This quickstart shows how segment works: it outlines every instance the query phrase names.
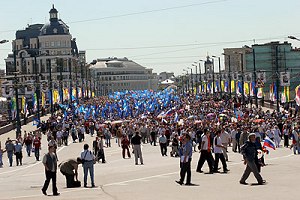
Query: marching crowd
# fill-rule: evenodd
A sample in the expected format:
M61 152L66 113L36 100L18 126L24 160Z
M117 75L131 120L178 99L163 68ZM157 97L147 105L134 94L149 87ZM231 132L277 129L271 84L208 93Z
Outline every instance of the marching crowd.
M67 187L76 187L80 186L77 176L78 165L82 163L84 171L84 186L87 187L87 175L90 171L92 187L95 187L93 165L98 162L106 163L105 148L110 148L113 139L120 148L120 153L123 158L131 158L131 151L134 155L134 161L136 165L143 164L143 155L141 149L141 144L147 144L160 147L161 156L179 157L181 162L180 180L175 182L182 185L187 174L186 184L191 185L191 167L192 153L196 151L201 152L196 171L202 173L203 164L207 161L209 168L208 173L220 173L219 160L222 164L223 174L229 171L227 164L229 151L241 153L247 166L239 183L244 184L250 173L253 172L259 184L265 183L259 173L261 168L264 164L263 154L269 151L261 143L267 137L271 139L277 148L281 147L281 141L284 140L283 147L294 149L293 154L300 154L300 121L291 113L284 110L280 112L272 111L264 111L260 108L254 108L249 106L241 105L241 100L237 98L228 99L225 95L222 100L212 96L208 97L202 96L185 96L179 96L179 100L171 101L160 110L145 111L137 116L127 116L122 119L117 115L111 112L108 118L90 116L86 119L85 114L73 112L74 108L62 109L45 121L41 122L38 131L26 133L15 140L7 139L4 149L0 145L0 167L3 166L2 156L6 151L10 167L13 163L13 155L15 155L16 165L22 165L22 149L25 148L28 157L33 151L36 161L40 160L41 138L47 136L49 153L44 156L42 160L45 166L47 179L42 190L45 195L51 178L57 179L53 173L58 169L52 166L57 165L58 158L55 152L58 147L69 144L69 140L74 143L85 143L85 136L95 136L90 149L88 144L84 144L84 149L79 158L65 161L59 164L61 173L66 176ZM82 102L84 105L96 103L103 106L108 102L113 101L107 97L101 97ZM59 194L55 186L53 186L53 194ZM172 149L168 152L169 145Z

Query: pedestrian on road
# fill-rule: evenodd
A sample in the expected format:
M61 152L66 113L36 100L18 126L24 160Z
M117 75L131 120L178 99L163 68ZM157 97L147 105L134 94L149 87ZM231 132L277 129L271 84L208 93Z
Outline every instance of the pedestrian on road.
M16 157L16 163L18 167L20 165L18 164L22 165L22 157L23 159L22 150L22 143L16 140L15 142L14 149L14 153Z
M55 150L54 146L49 146L48 149L48 153L44 155L43 159L43 163L45 168L45 172L46 178L44 185L42 189L42 193L45 195L47 195L47 191L51 178L52 180L52 184L53 196L57 196L61 194L58 192L56 184L57 172L57 158L54 152L55 152Z
M7 151L4 149L2 149L1 145L1 141L0 144L0 168L4 167L3 166L3 153Z
M84 187L87 187L87 180L88 172L90 173L91 183L92 187L95 187L94 178L94 162L95 158L93 154L89 149L89 145L88 144L84 144L84 151L81 152L81 157L80 157L82 161L83 165L84 179Z
M141 142L142 138L137 130L134 136L133 136L131 140L131 144L132 144L135 157L135 165L138 165L138 158L140 158L141 165L143 165L143 160L141 148Z
M183 136L182 146L179 151L180 159L180 180L175 182L181 185L183 184L185 177L185 175L187 175L186 184L184 185L193 185L191 182L191 166L192 154L193 150L191 138L189 134L185 134L187 135Z
M227 166L224 154L222 150L223 149L227 150L226 149L226 145L225 147L222 143L221 134L222 134L220 130L219 130L216 132L217 134L214 139L213 147L215 155L214 169L214 173L219 173L218 168L219 159L221 160L223 168L223 172L226 173L230 170L227 169Z
M209 173L213 174L213 157L211 151L211 145L210 132L207 130L209 129L204 129L204 134L202 137L201 147L200 150L201 152L197 167L197 172L202 173L202 167L205 161L207 161L209 168Z
M12 167L13 160L14 148L14 144L13 144L11 139L9 137L6 142L5 148L6 150L9 161L10 167Z
M161 133L163 134L159 137L159 142L162 156L167 156L167 139L165 135L165 133Z
M33 147L34 145L35 153L36 161L39 161L40 154L41 144L41 139L36 135L33 141Z
M69 159L59 164L60 170L60 171L66 178L66 182L67 188L81 187L81 183L82 182L78 181L78 165L81 164L82 164L82 162L81 158L78 157L75 161L75 159Z
M128 158L131 158L130 151L129 152L129 147L130 143L127 137L127 135L123 135L122 138L121 142L122 150L122 155L125 160L125 155L127 150L127 152Z
M240 184L247 184L246 181L252 171L257 180L259 185L262 185L266 183L266 182L261 176L258 170L257 164L259 164L258 161L258 156L257 147L255 143L256 141L256 135L255 133L251 133L248 137L249 139L241 148L241 154L242 154L244 159L244 163L246 166L246 168L240 180Z
M24 138L24 143L26 147L26 151L29 158L30 157L32 149L32 139L31 134L28 134L26 138Z

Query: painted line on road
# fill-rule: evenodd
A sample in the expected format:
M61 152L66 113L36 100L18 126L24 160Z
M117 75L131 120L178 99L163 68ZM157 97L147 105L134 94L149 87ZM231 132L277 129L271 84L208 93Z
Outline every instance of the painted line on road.
M7 174L19 171L33 167L43 162L41 161L39 161L31 165L29 165L25 167L20 168L13 170L0 173L0 175ZM66 147L68 146L64 146L60 148L57 152L58 153Z
M135 182L138 181L142 181L147 179L163 177L165 176L177 174L180 172L178 171L175 172L167 173L156 175L140 178L128 180L126 181L117 182L108 184L105 184L101 187L110 186L125 186L129 185L127 183ZM22 196L10 197L9 199L21 199L27 198L38 197L45 196L41 194L37 194L35 195ZM77 188L75 189L69 189L65 191L60 191L61 194L73 192L78 192L85 190L89 190L91 189L81 188ZM293 154L288 155L279 157L267 159L270 160L275 160L283 158L285 158L293 156ZM228 165L230 166L235 165L243 163L244 162L237 162L239 163L234 163ZM0 198L0 200L8 199L6 196L6 198ZM191 169L194 170L196 169ZM95 189L97 189L96 187Z

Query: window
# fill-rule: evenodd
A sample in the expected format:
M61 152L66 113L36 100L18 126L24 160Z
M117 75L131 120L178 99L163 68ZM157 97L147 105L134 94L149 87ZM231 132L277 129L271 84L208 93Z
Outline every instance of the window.
M56 41L56 46L59 47L61 46L61 41Z
M55 42L53 40L51 43L51 47L54 47L55 46Z
M49 42L45 42L45 47L49 47Z

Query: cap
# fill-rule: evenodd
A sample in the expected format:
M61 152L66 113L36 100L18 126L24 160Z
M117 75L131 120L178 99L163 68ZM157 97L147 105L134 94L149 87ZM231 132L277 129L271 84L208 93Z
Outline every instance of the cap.
M256 138L256 134L254 133L250 133L248 136L249 139L251 136L255 136Z

